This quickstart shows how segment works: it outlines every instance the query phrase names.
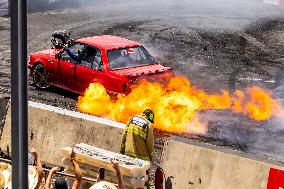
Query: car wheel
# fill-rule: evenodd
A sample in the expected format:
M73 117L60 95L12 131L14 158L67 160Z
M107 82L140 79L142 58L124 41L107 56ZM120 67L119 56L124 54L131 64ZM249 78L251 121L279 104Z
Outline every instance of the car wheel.
M33 83L37 88L42 89L46 89L51 86L50 85L48 81L48 74L45 68L42 64L37 64L39 65L36 65L33 71L32 77L33 79Z

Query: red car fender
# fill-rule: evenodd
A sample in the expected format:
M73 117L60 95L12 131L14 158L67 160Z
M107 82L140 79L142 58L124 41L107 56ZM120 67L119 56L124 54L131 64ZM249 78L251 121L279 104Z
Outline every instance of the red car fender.
M29 75L31 76L34 70L35 66L39 64L40 63L44 65L46 68L46 62L48 61L42 58L37 58L31 55L30 57L30 61L28 67L30 69L30 73Z
M120 76L108 71L106 71L104 77L108 79L100 78L99 82L104 85L107 90L110 91L116 91L120 93L126 92L122 90L128 86L129 82L129 80L127 78Z

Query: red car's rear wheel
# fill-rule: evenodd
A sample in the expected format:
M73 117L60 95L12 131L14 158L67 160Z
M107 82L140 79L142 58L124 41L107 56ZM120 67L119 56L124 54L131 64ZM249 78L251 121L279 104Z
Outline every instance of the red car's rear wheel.
M46 89L51 86L50 85L48 81L48 74L45 68L42 64L37 64L39 65L36 65L33 71L32 77L33 79L33 83L37 88L42 89Z

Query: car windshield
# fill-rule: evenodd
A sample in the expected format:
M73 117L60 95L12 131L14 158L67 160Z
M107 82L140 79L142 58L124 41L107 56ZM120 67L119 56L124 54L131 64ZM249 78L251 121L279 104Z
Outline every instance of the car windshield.
M113 70L128 68L137 67L146 65L157 64L155 60L153 58L147 51L144 47L140 46L138 47L124 48L113 50L108 51L108 55L109 65L110 69Z

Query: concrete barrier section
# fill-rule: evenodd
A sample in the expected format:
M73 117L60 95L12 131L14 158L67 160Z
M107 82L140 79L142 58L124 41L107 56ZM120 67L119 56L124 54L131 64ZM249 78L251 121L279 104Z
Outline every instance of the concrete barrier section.
M28 122L29 124L29 147L33 147L36 148L42 160L47 163L60 165L63 157L59 152L60 148L70 146L79 143L84 143L115 152L119 152L120 142L123 132L124 124L101 118L59 108L47 105L33 102L29 102L29 106L28 110L29 118ZM0 142L0 146L3 151L6 151L7 145L11 151L11 111L9 106Z
M239 152L193 141L181 141L184 139L178 139L177 138L168 141L165 145L162 157L161 165L165 172L167 184L169 188L184 189L222 189L220 188L229 189L267 189L268 177L273 178L274 176L268 174L275 172L271 170L277 169L276 170L276 178L278 173L280 177L284 172L284 165L278 162L273 162L268 160L251 157L244 153ZM275 186L277 185L277 189L284 187L280 184L278 186L273 180ZM283 179L278 178L283 181Z
M175 137L167 141L164 147L161 164L166 174L166 182L169 188L184 189L215 189L219 188L232 189L275 189L284 188L283 176L284 174L284 165L278 162L274 162L270 160L257 158L244 153L207 144ZM102 148L109 151L118 152L123 131L124 124L101 118L38 103L33 102L29 102L29 129L29 147L35 147L39 153L41 160L47 163L61 165L61 161L63 157L59 152L60 148L70 146L79 143L84 143ZM7 100L0 103L4 106L0 111L0 116L6 119L3 127L1 127L1 133L0 146L3 151L8 147L11 152L11 111L8 105L7 116L3 113L6 109ZM277 181L280 181L278 186Z

